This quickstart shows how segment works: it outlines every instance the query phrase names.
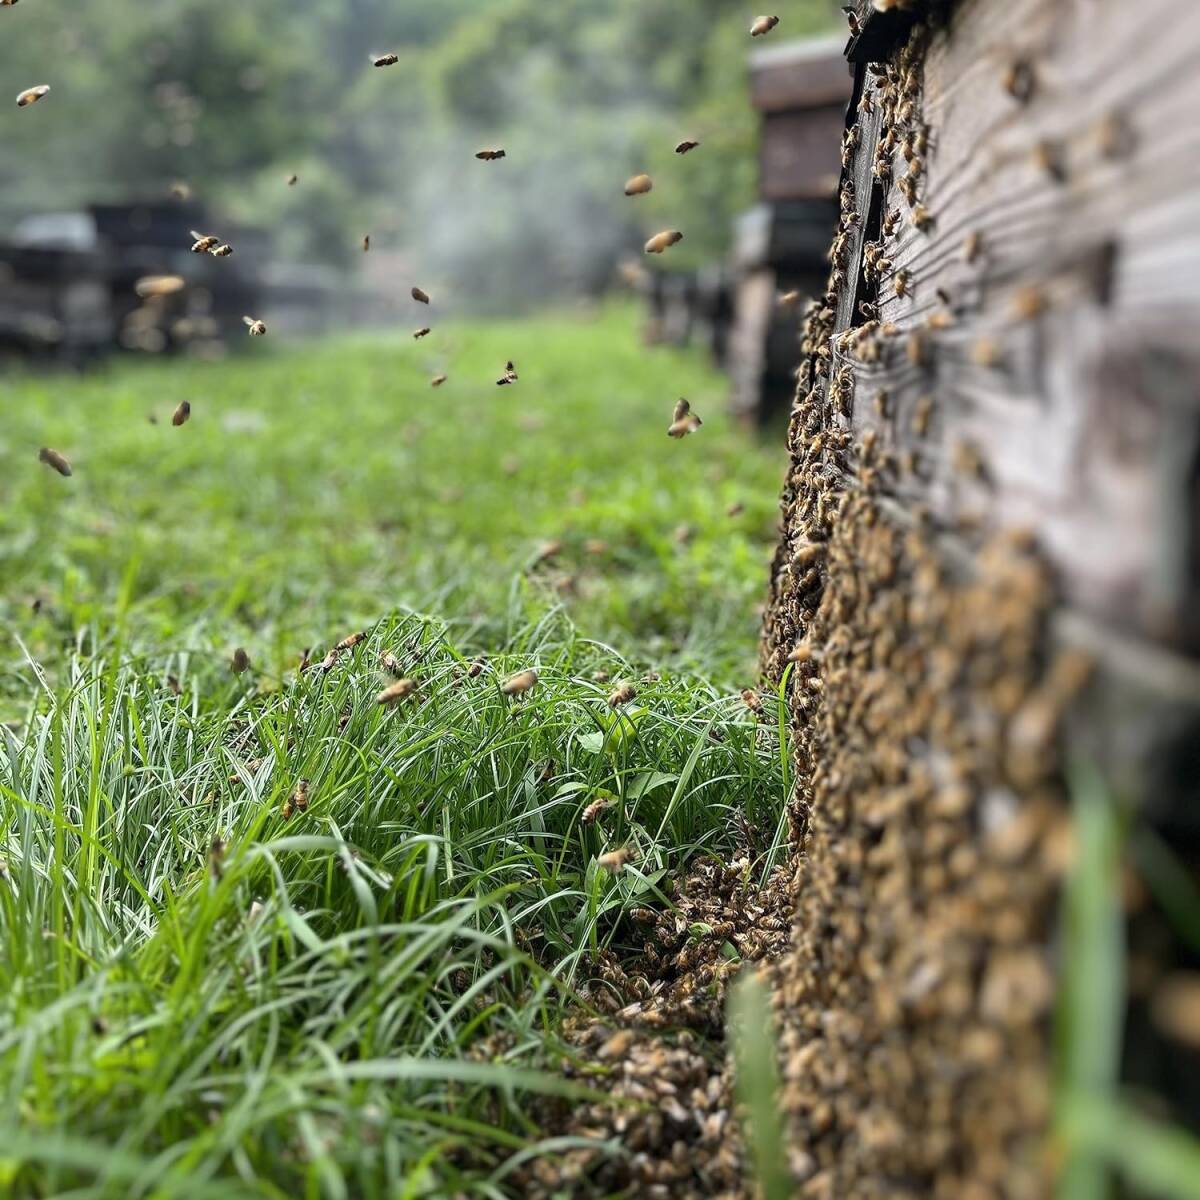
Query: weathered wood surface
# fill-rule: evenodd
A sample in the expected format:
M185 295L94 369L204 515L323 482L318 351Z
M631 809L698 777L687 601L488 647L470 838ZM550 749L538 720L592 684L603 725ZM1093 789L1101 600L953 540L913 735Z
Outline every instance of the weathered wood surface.
M908 468L896 483L898 496L928 504L944 522L1032 528L1058 571L1067 602L1124 633L1193 647L1200 632L1200 565L1196 554L1200 463L1200 122L1193 117L1200 99L1200 10L1160 0L1134 5L1077 0L965 0L954 9L950 34L935 39L924 65L923 118L931 132L916 193L932 224L920 231L898 184L907 168L901 153L883 209L899 213L898 232L886 248L893 265L879 285L879 318L896 326L879 365L855 364L855 430L880 424L871 400L881 389L889 393L883 434ZM914 412L925 395L934 399L926 435L914 430ZM1028 80L1028 99L1010 96L1004 81L1016 69ZM907 276L909 295L895 295L900 273ZM970 237L980 242L976 260L967 262ZM861 153L860 178L871 160Z

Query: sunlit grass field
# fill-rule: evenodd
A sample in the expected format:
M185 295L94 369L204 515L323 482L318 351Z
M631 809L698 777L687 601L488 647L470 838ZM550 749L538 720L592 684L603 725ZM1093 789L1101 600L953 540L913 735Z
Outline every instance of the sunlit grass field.
M0 447L0 737L0 1194L18 1196L505 1196L512 1162L545 1149L528 1104L536 1093L562 1090L557 1031L597 948L631 945L630 905L670 905L671 880L700 854L727 856L746 825L759 831L758 873L779 859L787 756L737 695L754 681L754 645L782 457L732 429L723 415L724 382L696 356L641 347L632 311L616 308L524 323L452 326L417 344L404 335L250 351L225 363L125 363L83 379L53 374L6 380ZM414 698L391 709L376 704L385 649L419 685ZM698 434L676 443L665 436L673 402L682 394L705 419ZM361 628L370 636L325 671L295 669L306 646L317 663L334 642ZM541 680L522 700L501 694L504 677L533 666ZM64 480L36 460L43 444L67 454L75 474ZM632 850L633 866L612 877L595 860L618 846ZM616 711L605 702L617 678L633 680L638 696ZM521 378L510 388L495 385L510 358ZM594 826L580 819L595 799L609 804ZM186 398L194 415L177 429L170 414ZM229 667L238 646L252 663L241 675Z

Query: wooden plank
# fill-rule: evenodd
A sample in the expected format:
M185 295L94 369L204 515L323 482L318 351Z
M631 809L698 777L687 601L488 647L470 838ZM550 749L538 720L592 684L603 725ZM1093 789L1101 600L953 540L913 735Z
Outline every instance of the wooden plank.
M769 201L827 198L835 194L841 166L838 149L841 132L845 121L845 98L838 103L803 111L774 112L764 119L760 143L760 196Z
M788 42L754 51L750 57L750 80L751 102L760 112L769 113L846 104L852 85L852 73L842 53L845 38L838 36L830 38L816 38Z

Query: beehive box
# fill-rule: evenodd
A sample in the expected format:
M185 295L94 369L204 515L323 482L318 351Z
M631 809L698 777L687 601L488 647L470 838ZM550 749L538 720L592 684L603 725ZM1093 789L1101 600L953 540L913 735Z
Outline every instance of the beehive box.
M916 0L881 15L864 3L847 54L857 65L828 294L809 313L788 439L791 460L764 638L764 672L774 684L787 677L798 783L792 807L798 915L793 950L776 969L794 1166L812 1196L1044 1196L1053 1170L1045 1139L1051 1115L1050 1025L1059 977L1058 903L1073 844L1063 785L1067 757L1095 763L1195 864L1200 840L1194 802L1200 723L1200 315L1200 128L1194 120L1200 9L1160 0L1134 5L1096 0Z

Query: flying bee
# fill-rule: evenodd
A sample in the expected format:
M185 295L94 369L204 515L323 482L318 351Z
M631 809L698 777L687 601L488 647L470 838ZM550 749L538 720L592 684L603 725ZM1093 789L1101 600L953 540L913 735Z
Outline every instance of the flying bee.
M475 155L476 159L483 161L494 161L506 158L506 151L503 149L484 149L479 151Z
M589 803L584 809L580 817L581 825L593 825L600 814L613 805L612 799L606 796L602 796Z
M739 501L735 501L727 506L726 510L726 517L735 518L739 516L744 512L745 508L744 504Z
M917 203L912 209L910 216L911 223L914 227L923 232L929 229L933 224L933 218L927 207L924 203Z
M806 662L814 657L814 651L812 646L807 642L799 642L793 648L787 657L787 661L798 664Z
M969 357L971 362L978 366L989 368L997 367L1001 361L1001 350L997 342L989 337L980 337L974 341L969 350Z
M444 384L447 380L447 375L443 374L436 374L430 381L431 386L437 388Z
M632 701L636 696L637 692L633 683L627 680L620 680L615 688L608 698L607 703L610 708L616 708Z
M703 423L699 416L691 411L690 404L686 399L680 397L675 406L673 412L672 422L668 428L668 436L674 439L679 439L697 431Z
M192 189L186 182L180 181L175 181L170 186L169 193L172 198L178 201L186 201L190 199L192 195Z
M776 27L779 23L779 17L772 15L763 15L756 18L753 22L750 29L750 33L752 37L764 36Z
M210 844L208 854L208 865L211 876L214 882L220 882L223 875L223 866L227 845L219 836L214 836Z
M211 256L220 258L232 256L234 251L232 246L227 243L220 243L209 250Z
M740 694L743 703L753 714L760 715L763 713L763 703L761 698L755 690L751 689L743 689Z
M675 147L675 153L681 155L685 155L701 145L700 141L686 139L679 142Z
M299 180L299 176L294 173L287 176L286 181L287 186L292 187L296 186Z
M56 450L44 447L39 450L39 461L49 466L62 476L69 478L72 474L72 468L66 457Z
M617 875L623 872L625 867L634 857L634 853L629 847L622 847L598 856L597 863L600 867L611 875Z
M335 645L334 650L340 652L353 649L366 639L368 635L365 631L360 631L351 634Z
M183 278L177 275L150 275L139 278L134 285L136 294L143 299L151 299L168 296L179 292L186 286Z
M920 368L929 364L929 341L927 336L919 330L911 333L906 342L906 355L910 365Z
M955 320L953 313L946 310L939 310L930 315L926 323L927 328L932 331L943 331L954 326Z
M239 675L245 672L251 665L250 659L245 649L239 646L234 651L231 661L231 669L233 673Z
M16 97L17 106L22 108L36 103L51 91L49 85L41 84L23 90Z
M301 653L298 665L298 671L301 675L311 667L311 647L306 647Z
M624 186L624 195L633 196L649 193L653 187L652 178L647 174L642 173L631 177Z
M267 327L264 321L247 316L243 316L243 322L247 326L249 336L254 337L259 337L264 336L267 332Z
M372 62L374 67L381 68L395 65L399 60L399 55L393 52L389 52L373 57Z
M376 704L382 706L392 706L413 695L417 687L416 681L410 678L401 678L381 691L376 697Z
M518 381L519 377L516 371L513 361L509 360L506 364L503 374L496 382L498 386L507 386L513 384Z
M361 243L361 248L364 253L370 251L370 235L368 234L363 236Z
M176 427L182 426L189 420L191 413L191 406L189 401L183 399L175 410L172 417L172 425Z
M210 251L220 244L220 238L214 235L206 234L202 234L192 229L191 234L194 240L190 251L195 254L205 253Z
M182 688L179 680L175 675L169 674L167 677L167 685L172 694L177 697L182 694Z
M381 653L380 660L380 666L383 671L394 677L400 677L402 674L402 668L400 662L392 652L386 650Z
M795 308L802 298L803 294L800 290L791 290L780 295L778 302L781 307L788 308Z
M847 19L851 35L855 37L859 36L861 32L861 24L857 15L856 11L851 5L842 6L841 10Z
M675 245L684 238L681 231L670 230L657 233L646 242L644 249L646 254L661 254L667 249Z
M429 335L431 331L430 327L422 327L414 331L413 336L414 340L420 340Z
M413 300L426 305L430 305L430 297L424 290L419 287L415 286L411 289L411 295Z
M536 670L528 669L515 674L505 680L501 686L502 694L509 696L521 696L527 694L537 683L539 678Z

